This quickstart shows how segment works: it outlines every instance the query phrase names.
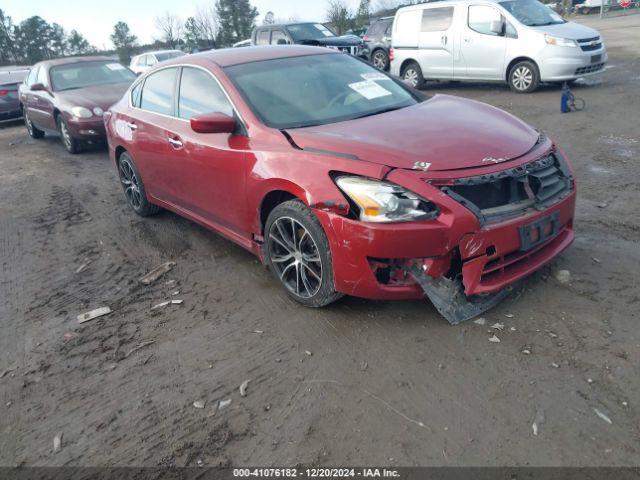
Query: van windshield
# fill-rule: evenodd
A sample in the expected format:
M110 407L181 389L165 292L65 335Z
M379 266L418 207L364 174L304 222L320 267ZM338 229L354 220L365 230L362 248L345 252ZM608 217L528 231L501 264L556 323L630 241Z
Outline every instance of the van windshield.
M564 19L550 8L535 0L511 0L507 1L499 2L501 6L517 19L522 24L533 27L538 26L543 26L566 23Z

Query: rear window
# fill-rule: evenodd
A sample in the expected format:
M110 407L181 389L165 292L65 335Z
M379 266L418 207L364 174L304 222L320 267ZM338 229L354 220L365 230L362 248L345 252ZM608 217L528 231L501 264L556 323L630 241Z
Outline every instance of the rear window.
M441 8L432 8L423 10L421 29L422 32L445 31L450 27L452 21L454 8L452 7L445 7Z
M176 72L177 68L167 68L159 71L148 76L144 83L141 101L141 109L166 115L171 115L172 111Z
M129 69L116 62L104 61L99 61L95 62L83 62L75 63L53 67L50 70L51 85L54 91L62 91L94 86L122 83L131 83L136 79L136 75Z

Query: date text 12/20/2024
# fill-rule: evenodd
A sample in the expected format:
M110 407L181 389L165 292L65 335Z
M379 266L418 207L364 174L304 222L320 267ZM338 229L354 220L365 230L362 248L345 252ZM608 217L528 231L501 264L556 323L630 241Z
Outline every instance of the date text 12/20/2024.
M400 474L397 470L384 468L308 468L304 469L292 468L242 468L233 470L233 477L238 478L359 478L400 478Z

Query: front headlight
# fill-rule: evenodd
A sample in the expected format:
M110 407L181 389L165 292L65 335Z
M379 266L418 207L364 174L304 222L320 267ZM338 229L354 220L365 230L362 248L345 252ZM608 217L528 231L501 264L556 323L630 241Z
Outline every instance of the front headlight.
M557 37L545 34L545 40L547 44L552 45L564 47L578 47L578 43L574 40Z
M89 118L93 116L93 115L92 111L87 108L83 107L76 106L71 108L71 112L75 117L80 118Z
M336 179L337 186L359 207L359 220L371 222L399 222L421 220L428 220L436 218L439 214L438 208L432 203L419 197L415 194L395 184L354 176L344 176Z

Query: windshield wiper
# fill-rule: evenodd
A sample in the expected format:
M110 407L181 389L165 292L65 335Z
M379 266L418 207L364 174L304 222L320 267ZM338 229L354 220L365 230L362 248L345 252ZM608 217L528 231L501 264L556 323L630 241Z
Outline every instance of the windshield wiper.
M357 119L381 114L405 108L405 106L396 106L392 107L389 107L368 113L358 116L351 118L353 119Z

